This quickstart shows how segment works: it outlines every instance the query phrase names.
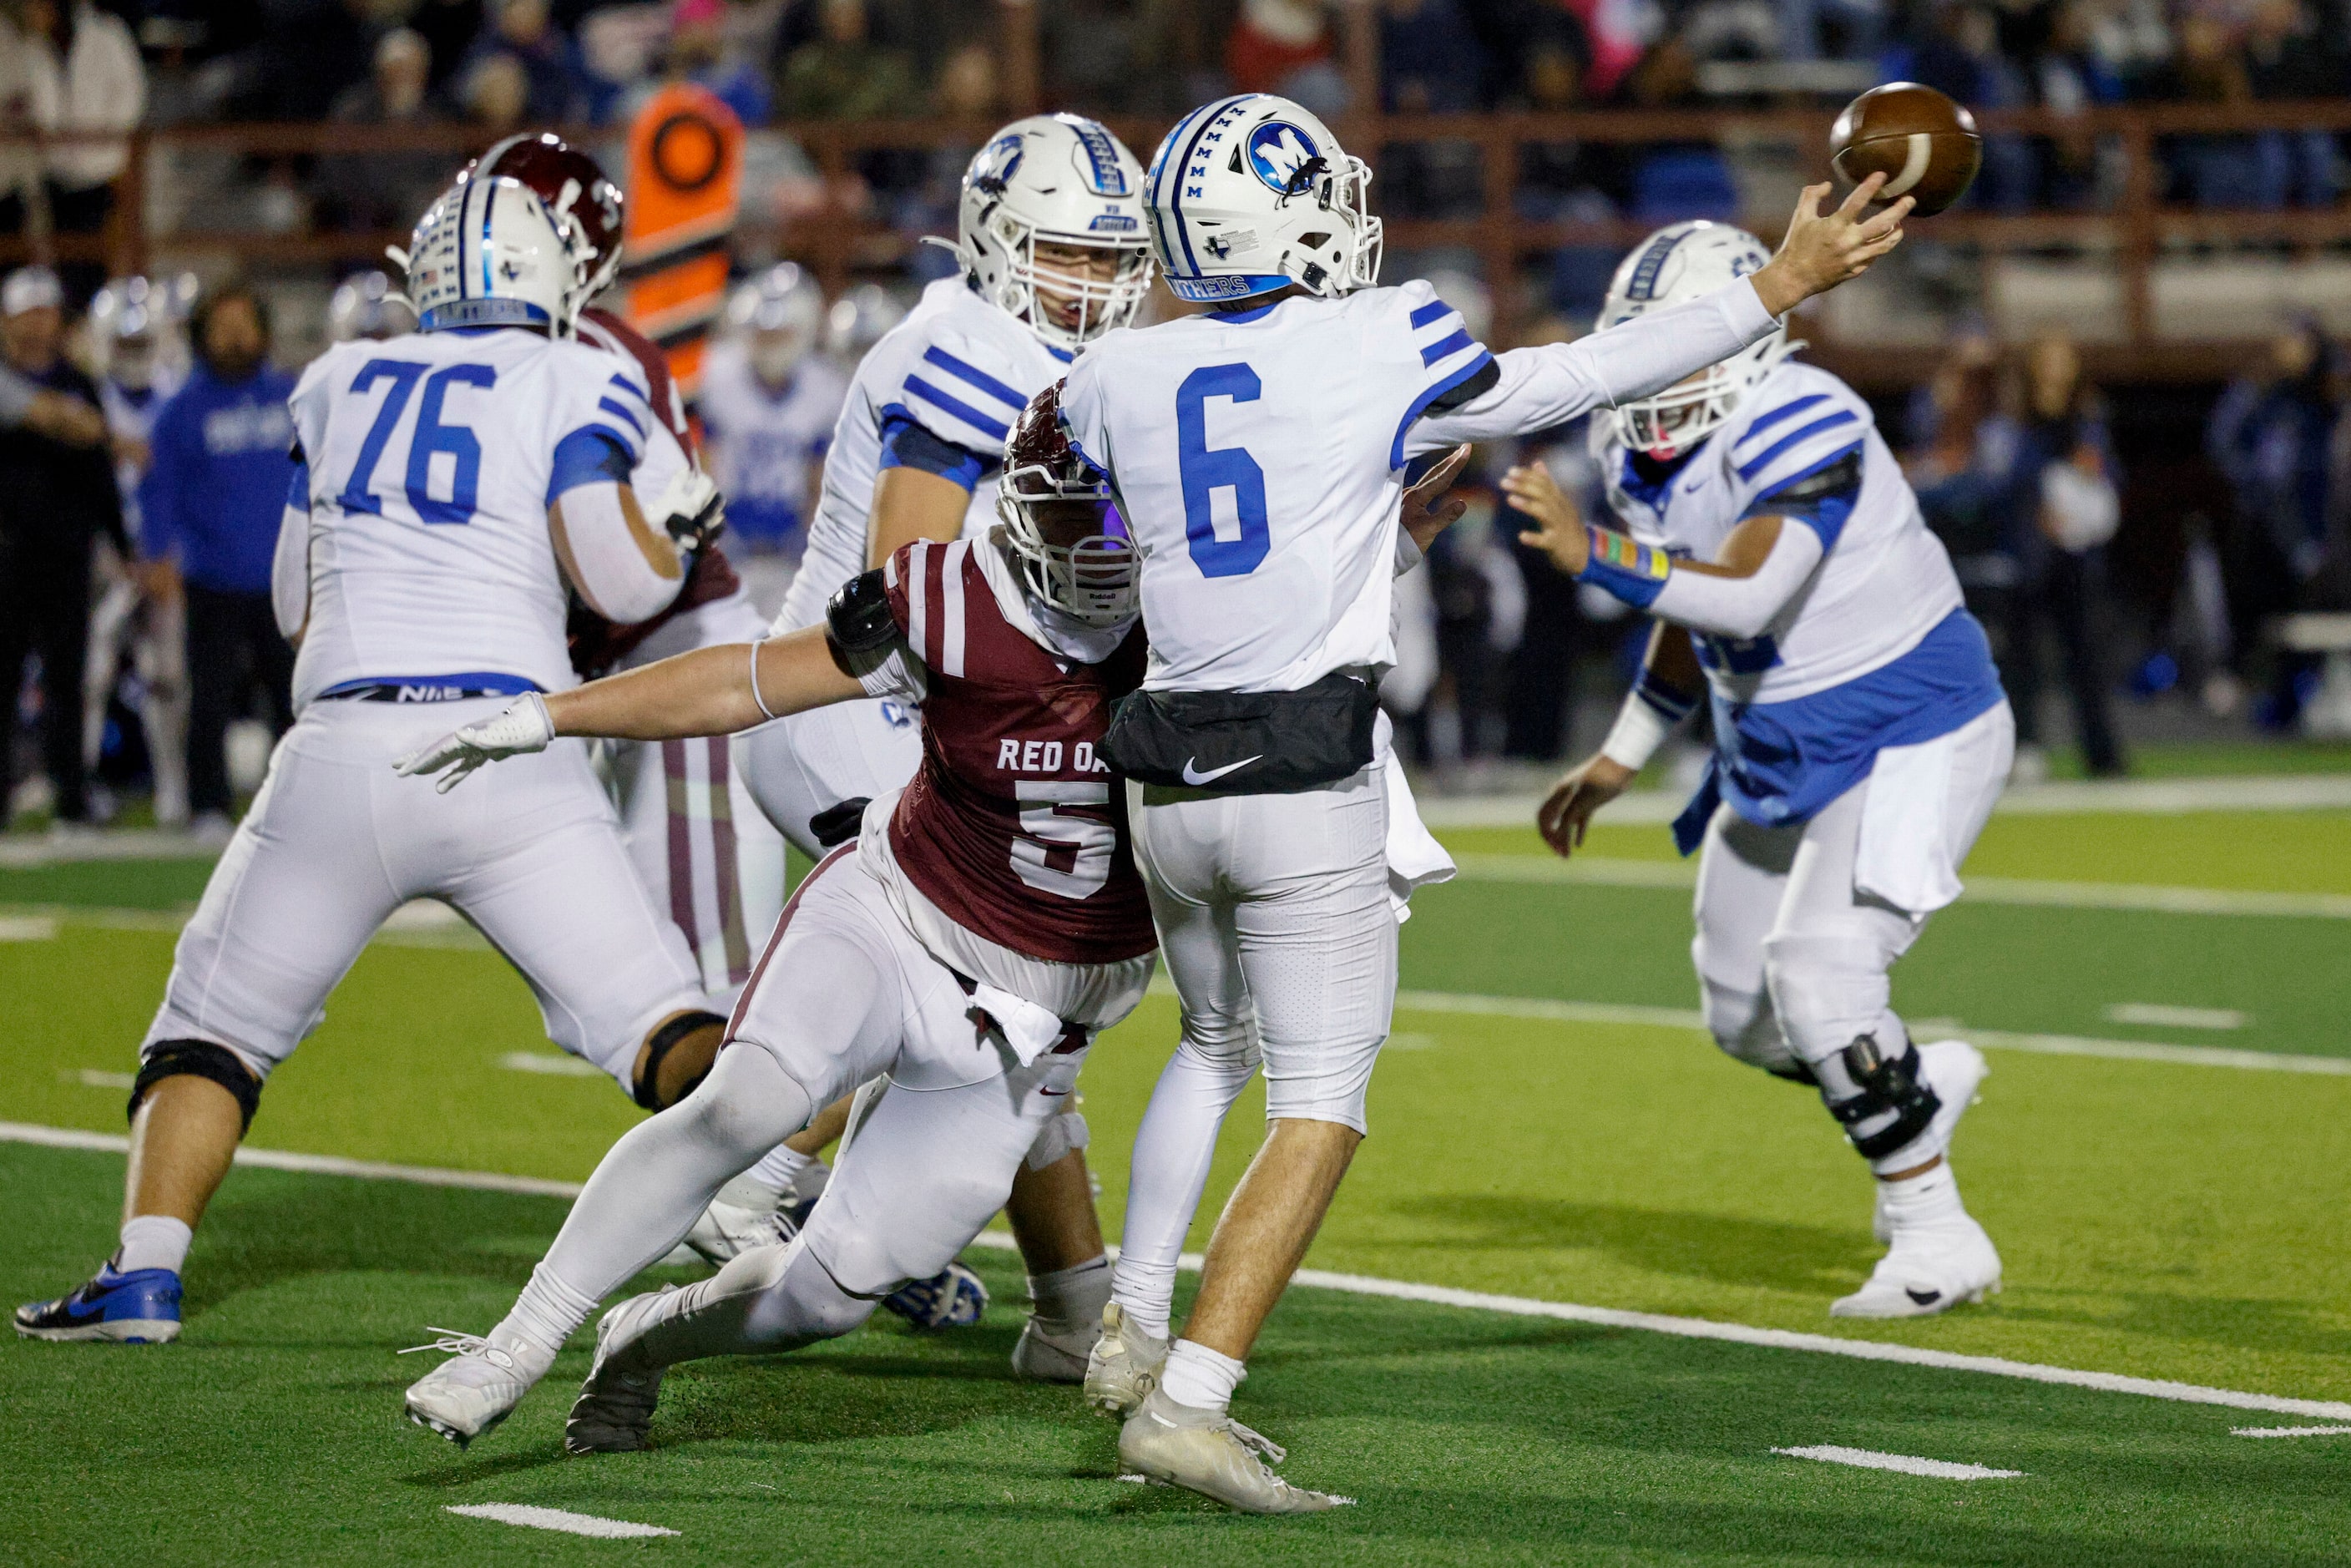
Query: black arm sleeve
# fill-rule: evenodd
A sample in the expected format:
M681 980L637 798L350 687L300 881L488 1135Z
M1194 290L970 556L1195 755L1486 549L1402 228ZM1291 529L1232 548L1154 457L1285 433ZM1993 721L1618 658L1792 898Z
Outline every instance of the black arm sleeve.
M1499 382L1500 372L1499 363L1490 358L1477 371L1433 399L1424 412L1427 413L1442 413L1468 404L1492 389Z

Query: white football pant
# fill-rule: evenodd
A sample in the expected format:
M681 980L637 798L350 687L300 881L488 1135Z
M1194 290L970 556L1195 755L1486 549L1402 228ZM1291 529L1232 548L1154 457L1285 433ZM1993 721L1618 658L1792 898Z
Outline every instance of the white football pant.
M392 759L464 724L495 716L507 697L419 705L314 701L278 744L262 789L211 877L197 911L180 936L167 991L146 1042L196 1038L225 1046L264 1078L322 1019L324 1000L386 917L410 898L435 897L458 908L524 976L538 1000L549 1038L630 1086L637 1050L664 1017L706 1005L684 940L633 873L610 800L592 773L583 743L572 739L486 768L445 797L427 779L397 777Z
M815 857L826 852L809 826L812 818L851 799L873 799L909 783L921 762L921 733L916 714L895 701L861 699L826 706L768 723L736 739L736 752L750 791L768 818L803 853Z
M1695 899L1696 932L1692 950L1709 1030L1727 1054L1770 1071L1819 1063L1867 1034L1891 1055L1907 1033L1890 1006L1890 968L1923 931L1927 917L1856 890L1855 870L1870 784L1865 779L1803 824L1756 827L1726 805L1716 810L1703 842ZM1955 731L1940 831L1952 867L1964 859L1996 802L2012 758L2014 725L2004 701Z

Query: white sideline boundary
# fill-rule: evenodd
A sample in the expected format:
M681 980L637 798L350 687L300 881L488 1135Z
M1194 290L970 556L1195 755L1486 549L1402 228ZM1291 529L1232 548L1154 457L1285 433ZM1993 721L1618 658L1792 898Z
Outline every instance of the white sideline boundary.
M2301 1399L1869 1341L1686 1317L1556 1302L1321 1270L1301 1269L1293 1278L1298 1284L1339 1292L1695 1339L1966 1372L2199 1405L2351 1422L2351 1402ZM582 1184L481 1172L402 1166L288 1152L239 1148L235 1163L261 1168L557 1197L577 1197ZM127 1155L130 1140L122 1135L0 1121L0 1142ZM1006 1232L983 1231L973 1245L997 1250L1017 1250L1017 1242ZM1178 1268L1197 1272L1202 1254L1185 1253Z
M2022 1478L2026 1472L1834 1445L1773 1448L1771 1452L1788 1457L1942 1479L1969 1480Z
M677 1530L534 1505L490 1503L465 1505L444 1505L444 1511L455 1515L482 1519L516 1526L575 1534L598 1539L632 1539L678 1536Z

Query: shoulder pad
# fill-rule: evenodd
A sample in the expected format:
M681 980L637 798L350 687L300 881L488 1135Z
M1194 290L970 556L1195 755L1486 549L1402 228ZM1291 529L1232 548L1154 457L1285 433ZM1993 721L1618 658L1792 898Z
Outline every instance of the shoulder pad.
M1848 495L1857 490L1861 480L1861 453L1850 451L1834 462L1771 492L1765 498L1771 501L1799 503L1817 500L1838 495Z
M852 654L875 653L886 648L901 635L891 610L883 571L877 568L861 574L839 589L827 604L828 639L842 651Z

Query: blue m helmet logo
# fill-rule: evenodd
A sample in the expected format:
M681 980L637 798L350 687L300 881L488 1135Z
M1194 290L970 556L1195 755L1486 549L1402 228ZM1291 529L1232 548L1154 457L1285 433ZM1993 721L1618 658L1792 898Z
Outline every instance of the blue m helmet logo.
M1254 128L1247 140L1247 156L1253 172L1268 187L1285 195L1292 193L1290 186L1300 172L1322 156L1312 138L1298 127L1282 120L1269 120Z

